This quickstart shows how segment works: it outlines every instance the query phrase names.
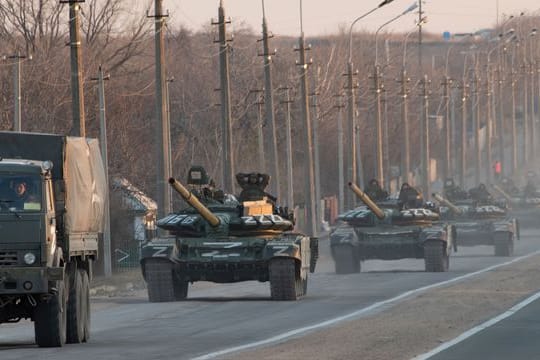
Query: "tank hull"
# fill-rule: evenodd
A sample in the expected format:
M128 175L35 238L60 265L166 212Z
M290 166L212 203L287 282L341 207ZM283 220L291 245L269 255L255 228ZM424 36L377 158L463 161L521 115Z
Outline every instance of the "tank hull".
M341 265L337 264L343 261L351 263L374 259L385 260L395 260L411 258L416 259L427 259L426 247L438 247L446 263L454 243L452 226L445 224L436 224L428 227L414 226L381 225L373 227L354 227L344 222L334 230L330 237L331 252L336 266L336 273ZM348 252L352 260L344 258ZM426 266L426 272L430 270ZM351 266L355 269L360 267ZM442 271L447 271L447 267Z
M159 282L162 287L174 289L177 283L186 287L185 296L175 297L173 290L167 298L160 295L165 290L160 289L160 294L155 301L170 301L181 300L187 296L187 284L199 281L208 281L218 283L233 283L245 281L251 281L270 282L281 290L281 285L275 285L275 268L285 262L292 266L293 281L297 283L293 296L271 296L279 300L294 300L298 297L305 295L307 287L308 273L314 271L318 255L318 240L301 234L291 233L283 233L278 236L265 238L258 237L218 238L190 238L178 237L174 239L157 239L144 245L142 252L141 264L143 271L143 275L149 286L152 281L151 270L156 263L160 266L156 272L167 275L167 279L159 278Z

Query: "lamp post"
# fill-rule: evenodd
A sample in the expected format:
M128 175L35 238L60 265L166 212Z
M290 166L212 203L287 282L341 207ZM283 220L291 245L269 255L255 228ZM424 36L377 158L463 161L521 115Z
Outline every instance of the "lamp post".
M534 110L535 108L535 92L534 61L534 37L536 37L537 29L533 28L529 34L529 40L530 38L529 46L528 73L530 84L530 111L529 116L530 122L529 126L530 138L530 154L529 152L530 159L534 159L536 152L536 122Z
M394 0L385 0L376 7L364 14L356 18L351 24L349 30L349 47L347 69L346 73L348 81L347 82L348 110L349 142L349 157L348 161L350 168L348 175L351 182L357 184L359 179L360 186L363 186L361 158L356 156L356 136L355 132L356 128L354 89L354 75L352 57L352 32L355 24L362 19L366 17L380 8L392 2ZM350 208L354 207L355 201L354 193L347 199L349 200L348 207Z
M374 83L375 98L377 107L376 116L376 147L377 169L376 173L378 182L383 186L387 185L385 182L385 177L384 164L389 165L389 155L388 142L383 140L383 131L381 103L381 94L383 90L383 86L381 80L381 76L380 67L378 61L378 36L382 28L393 22L412 11L418 7L416 2L401 13L383 24L376 30L375 37L375 58L374 73L373 77ZM388 126L387 121L386 120L384 126L385 133L387 136Z
M309 87L308 84L307 72L310 62L306 60L305 54L306 48L303 27L302 0L300 0L300 26L301 34L299 38L299 45L297 50L300 58L297 63L299 70L302 116L304 128L303 133L305 161L305 182L304 195L306 215L306 233L310 236L316 237L318 232L318 221L316 213L315 201L319 201L315 198L315 191L313 158L313 144L311 123L309 107L308 92Z
M443 80L443 90L444 88L443 96L445 104L445 116L443 125L444 143L444 166L443 179L449 178L452 171L452 148L451 143L453 138L453 134L451 130L451 108L450 103L452 95L451 92L452 79L449 75L449 59L451 51L458 42L453 42L449 47L446 54L445 73ZM466 33L458 35L461 37L460 41L475 35L472 33Z
M402 129L403 137L401 163L401 171L402 181L411 184L410 171L410 144L409 129L408 106L408 87L407 85L410 80L407 75L406 67L407 51L407 45L409 37L414 33L416 33L416 29L415 29L406 34L404 41L401 78L400 82L402 88L401 92L402 102Z

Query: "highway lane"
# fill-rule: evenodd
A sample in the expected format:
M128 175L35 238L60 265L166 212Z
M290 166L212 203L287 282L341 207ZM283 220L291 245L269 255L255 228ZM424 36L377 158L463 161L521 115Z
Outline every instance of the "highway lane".
M474 359L505 360L509 359L516 360L523 360L538 359L540 355L540 300L535 300L510 316L452 346L445 350L433 356L429 357L430 360L451 360Z
M423 273L423 260L381 261L365 261L362 274L338 275L333 274L333 264L328 251L328 242L321 241L322 255L317 273L311 276L307 297L297 302L270 302L268 285L254 282L227 285L197 284L190 290L189 300L184 302L155 304L148 304L145 293L141 292L134 297L120 298L93 298L92 338L89 344L67 346L63 349L38 349L33 343L33 325L27 322L0 326L0 357L4 360L37 356L41 359L93 359L97 358L118 359L187 359L226 348L266 339L297 328L311 325L364 308L376 302L394 297L406 291L450 279L500 263L506 262L510 258L494 257L492 247L461 248L451 259L451 270L447 273ZM521 241L516 244L516 257L540 250L540 232L523 230Z

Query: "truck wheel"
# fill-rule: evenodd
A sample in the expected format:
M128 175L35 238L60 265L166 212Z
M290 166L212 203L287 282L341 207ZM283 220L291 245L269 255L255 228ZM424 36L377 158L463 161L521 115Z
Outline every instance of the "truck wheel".
M64 281L57 281L55 285L55 292L50 298L40 300L37 305L34 311L34 326L36 343L41 347L61 347L66 341L66 324L67 320L66 301L66 294Z
M445 247L443 243L433 241L425 242L424 249L425 272L444 272L448 271L449 265L449 254L447 254Z
M145 266L145 271L148 290L148 297L150 302L168 302L175 301L175 296L172 263L165 261L147 260Z
M82 343L84 336L84 319L86 315L83 310L83 282L80 270L76 269L72 273L73 279L69 290L69 294L67 306L67 343Z
M299 285L300 279L296 279L296 268L294 259L286 258L279 258L270 260L269 269L270 291L272 300L296 300L299 296Z
M90 310L90 291L89 276L87 271L80 269L82 281L82 303L83 325L84 330L83 335L83 342L87 342L90 338L91 317Z
M361 268L360 261L356 255L355 250L352 246L338 246L333 248L334 259L335 265L335 270L336 274L345 274L356 273L360 272Z
M505 234L499 234L495 235L494 242L494 250L495 256L500 256L509 257L513 255L514 248L514 244L512 234L508 234L504 233Z
M174 286L174 296L175 300L179 301L180 300L184 300L187 298L189 285L188 281L183 280L175 279L173 286Z

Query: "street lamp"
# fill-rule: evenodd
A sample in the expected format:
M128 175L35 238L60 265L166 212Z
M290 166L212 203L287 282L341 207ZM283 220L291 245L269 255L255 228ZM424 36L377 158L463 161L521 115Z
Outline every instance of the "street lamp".
M402 181L409 183L411 183L410 172L410 150L408 104L408 87L407 85L409 81L406 70L406 56L408 38L409 38L411 34L416 33L416 28L407 33L404 40L401 79L401 85L402 107L402 130L403 136L401 162L401 171ZM426 17L422 18L422 23L426 21Z
M351 23L349 31L349 48L347 68L346 74L348 78L347 84L348 96L348 112L349 134L349 150L350 162L349 160L350 168L349 177L353 183L357 184L357 167L360 174L359 179L360 186L363 187L361 156L356 156L356 137L355 133L356 129L354 91L353 75L354 77L352 58L352 33L354 25L359 21L372 13L378 9L392 2L394 0L385 0L376 7L364 14L358 17ZM353 207L355 203L355 198L352 194L349 198L349 208Z
M383 186L388 186L388 184L385 180L385 173L389 171L389 159L388 136L388 124L385 110L384 122L384 141L383 138L383 130L381 102L381 95L383 86L381 82L381 76L380 67L378 61L378 36L382 28L417 8L417 2L410 6L403 12L383 24L376 30L375 37L375 63L373 76L375 93L376 109L376 160L377 165L376 174L378 182ZM385 170L385 163L386 164L386 172ZM386 110L386 102L385 103L385 108Z
M403 47L403 66L405 69L406 64L407 48L408 40L411 35L415 33L416 33L417 29L415 28L406 34ZM416 27L420 27L425 24L427 23L427 17L423 17L420 22L418 22L416 23Z
M397 20L403 16L411 12L417 8L418 4L415 2L404 11L390 20L381 25L376 31L375 36L375 63L377 66L378 62L378 36L380 32L384 27Z

